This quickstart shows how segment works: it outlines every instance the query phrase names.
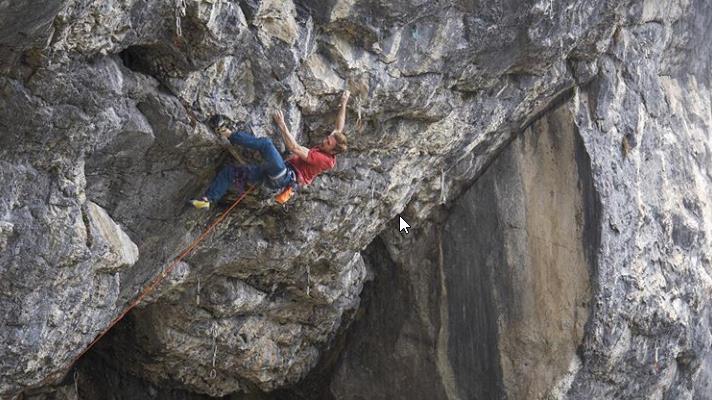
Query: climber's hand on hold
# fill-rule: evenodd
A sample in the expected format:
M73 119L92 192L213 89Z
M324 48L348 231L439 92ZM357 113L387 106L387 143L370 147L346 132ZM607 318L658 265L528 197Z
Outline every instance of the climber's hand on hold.
M346 105L350 97L350 91L345 89L341 96L340 103L341 106Z
M281 110L277 110L273 115L273 119L275 123L279 126L285 124L284 118L283 114Z
M337 112L335 128L335 132L343 132L345 124L347 104L350 96L350 92L345 89L341 96L338 110Z

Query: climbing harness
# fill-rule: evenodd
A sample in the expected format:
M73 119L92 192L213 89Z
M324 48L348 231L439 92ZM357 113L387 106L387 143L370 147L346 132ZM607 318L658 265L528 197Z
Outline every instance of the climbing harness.
M278 194L275 196L275 200L278 204L283 205L296 193L291 185L289 186L288 186Z
M84 354L89 350L115 326L120 321L131 311L140 304L143 299L155 290L162 281L177 267L180 262L191 254L197 247L215 228L218 224L222 222L233 209L250 193L254 190L254 186L250 186L234 201L230 207L226 210L207 227L200 236L199 236L175 258L168 267L150 281L150 282L122 312L116 317L111 322L83 351L76 356L69 368L70 370ZM213 368L216 360L213 357Z
M287 174L287 168L285 167L276 175L274 176L268 175L271 180L275 182L277 182Z
M275 176L268 175L269 181L266 181L264 186L271 191L274 196L276 203L283 206L296 194L296 189L298 188L296 171L290 166L287 166Z

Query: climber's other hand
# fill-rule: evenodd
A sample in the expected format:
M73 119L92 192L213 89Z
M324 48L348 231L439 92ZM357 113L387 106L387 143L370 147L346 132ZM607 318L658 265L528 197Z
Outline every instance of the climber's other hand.
M279 125L284 124L284 118L283 114L281 110L277 110L273 115L274 122L278 124Z

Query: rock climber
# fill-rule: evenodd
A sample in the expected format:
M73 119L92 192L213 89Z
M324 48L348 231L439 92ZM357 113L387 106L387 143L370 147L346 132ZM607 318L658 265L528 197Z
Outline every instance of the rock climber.
M351 93L347 90L341 94L335 129L315 147L307 148L298 143L288 129L281 110L275 111L273 118L278 127L286 147L292 155L285 162L270 138L258 138L249 133L240 131L232 132L223 126L215 130L234 145L239 145L259 152L264 162L259 165L254 164L237 166L227 164L215 177L202 198L189 201L194 207L200 209L208 208L222 198L232 184L236 185L239 193L243 192L245 183L252 185L263 184L269 188L281 192L276 198L278 203L284 203L292 196L295 185L309 185L316 176L335 167L335 155L347 150L347 140L344 130L347 104Z

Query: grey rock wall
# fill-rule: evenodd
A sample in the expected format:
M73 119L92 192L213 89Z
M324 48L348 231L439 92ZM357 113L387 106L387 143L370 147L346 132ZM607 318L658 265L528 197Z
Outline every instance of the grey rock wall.
M701 1L572 1L437 2L363 1L110 1L0 2L0 293L0 396L7 397L60 380L85 348L133 298L140 288L201 232L216 212L201 213L183 208L184 201L200 193L225 159L220 142L201 121L215 113L225 114L263 136L274 135L268 112L280 106L301 142L315 141L331 127L336 99L344 87L354 92L347 121L352 150L339 158L338 167L302 193L286 213L258 195L242 204L195 254L183 262L160 289L104 346L132 350L116 363L152 382L212 395L243 391L268 391L296 383L311 370L358 307L367 269L359 253L403 210L418 225L440 206L458 197L513 138L550 109L553 102L574 93L569 108L591 161L592 179L601 206L600 245L593 255L593 308L582 346L582 363L567 387L571 396L702 396L708 371L706 214L706 135L709 130L709 6ZM427 291L413 291L410 300L427 303ZM645 374L654 355L657 374ZM501 379L523 373L514 367Z
M587 152L591 156L594 185L600 200L600 246L597 252L596 281L597 294L581 352L584 362L574 379L569 394L573 398L592 397L686 399L710 399L710 352L712 348L709 319L710 312L709 213L711 103L709 94L710 80L709 28L695 29L710 22L710 6L706 3L692 3L685 13L677 4L670 7L644 2L640 23L620 29L614 36L610 52L602 58L599 76L592 84L577 91L571 106ZM696 50L689 53L679 47L682 40Z

